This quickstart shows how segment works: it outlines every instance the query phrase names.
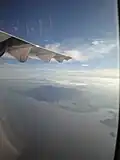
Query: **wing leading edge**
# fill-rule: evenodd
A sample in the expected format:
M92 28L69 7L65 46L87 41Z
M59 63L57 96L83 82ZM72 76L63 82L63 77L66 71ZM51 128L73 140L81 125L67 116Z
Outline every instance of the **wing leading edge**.
M28 61L26 60L30 57L35 57L35 56L44 61L48 61L47 62L51 61L52 58L61 63L62 62L65 60L67 61L71 59L72 59L72 57L65 55L60 54L53 51L49 50L45 48L31 43L14 36L4 32L0 31L0 47L1 49L1 45L3 50L11 55L17 59L18 61L23 62Z

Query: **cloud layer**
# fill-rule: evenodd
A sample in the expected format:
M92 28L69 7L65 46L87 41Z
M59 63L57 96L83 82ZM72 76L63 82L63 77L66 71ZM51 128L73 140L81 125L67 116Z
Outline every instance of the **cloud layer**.
M58 53L64 54L72 57L73 59L68 61L64 61L64 64L76 64L72 67L76 67L88 68L118 68L118 48L117 39L114 38L114 39L107 38L99 39L82 40L78 38L74 38L70 39L67 39L59 43L54 43L46 44L45 47L46 48L54 51ZM29 60L26 62L32 64L32 61L33 61L33 64L39 64L42 62L40 62L38 57L30 57L30 59L35 59L34 60ZM6 54L3 56L13 60L13 57L6 53ZM54 59L50 60L52 61L52 62L56 60ZM77 67L76 66L77 64Z
M79 43L73 40L66 42L68 41L65 41L61 43L47 44L45 47L48 49L65 54L67 54L73 57L74 60L83 61L87 61L93 59L105 58L107 56L117 56L117 40L105 39L101 39L99 40L92 40L88 43L84 44L82 44L80 40ZM74 44L75 43L77 44Z

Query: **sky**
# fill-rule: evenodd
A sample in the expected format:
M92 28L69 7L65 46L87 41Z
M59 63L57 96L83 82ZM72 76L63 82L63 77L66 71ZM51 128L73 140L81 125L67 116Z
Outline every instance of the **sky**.
M117 62L118 55L117 26L117 1L109 0L73 0L60 0L58 1L52 0L51 1L47 0L42 1L30 0L32 1L24 0L19 1L11 0L9 4L6 0L0 3L0 15L2 15L0 18L0 29L2 30L20 37L33 43L41 45L47 48L61 53L65 53L73 57L74 60L69 62L69 65L73 65L75 69L79 66L86 68L118 68L118 60ZM35 63L38 63L37 59Z

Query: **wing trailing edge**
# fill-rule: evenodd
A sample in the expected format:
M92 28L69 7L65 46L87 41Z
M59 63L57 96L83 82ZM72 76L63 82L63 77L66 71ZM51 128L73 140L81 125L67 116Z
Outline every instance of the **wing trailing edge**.
M72 59L72 57L65 55L60 54L56 52L52 51L41 46L36 45L22 39L14 36L10 34L0 31L0 48L2 48L3 47L5 52L9 53L11 55L17 59L18 61L22 62L26 62L29 56L31 57L35 57L35 56L44 61L48 61L47 62L51 61L52 57L54 59L60 63L61 63L65 60L67 61L71 59Z

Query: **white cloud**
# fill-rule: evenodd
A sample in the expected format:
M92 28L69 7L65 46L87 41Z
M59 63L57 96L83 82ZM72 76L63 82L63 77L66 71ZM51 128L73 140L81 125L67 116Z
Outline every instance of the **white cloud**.
M99 41L93 41L92 44L94 45L98 45L99 43Z
M86 55L87 53L88 59L100 58L104 58L106 56L110 56L110 54L116 54L117 57L117 46L116 42L108 41L104 41L103 43L99 43L95 45L91 46L90 46L83 51Z
M88 60L88 57L82 54L80 51L76 50L66 50L65 53L70 56L73 57L74 61L75 60L85 61Z
M113 54L117 56L117 41L113 40L109 40L109 39L104 40L100 39L101 40L95 40L88 44L81 44L77 43L76 45L74 44L72 45L70 42L67 44L66 40L64 45L63 41L60 45L60 43L49 44L45 46L47 48L60 53L66 54L72 56L74 60L83 61L87 61L91 59L99 58L103 58L107 55ZM74 43L73 41L71 42ZM71 45L68 44L70 43ZM73 46L73 48L71 47Z
M105 42L102 40L95 40L91 42L93 43L91 44L96 45L101 44Z
M56 52L61 52L60 47L60 43L52 43L54 44L49 44L45 45L45 48L48 49L52 50Z
M97 41L97 43L94 42L95 44L94 48L93 46L88 48L90 49L89 50L93 51L93 52L106 54L110 52L112 49L116 47L116 44L110 41L103 41L103 43Z
M82 64L82 67L88 67L90 65L86 64Z
M76 79L75 80L80 78L81 80L81 77L89 77L108 78L119 78L119 69L100 69L84 70L84 68L80 70L76 68L76 70L71 70L66 68L62 69L60 68L62 67L57 68L50 65L46 65L46 67L42 65L42 67L38 66L38 68L35 67L37 66L30 67L29 65L13 64L3 64L5 65L1 65L0 69L1 75L0 79L8 78L23 79L28 79L32 78L36 79L36 76L42 78L40 77L44 78L45 77L49 79L51 76L51 80L57 79L62 81L63 80L69 80L70 77L72 77L72 79ZM77 75L77 79L76 77Z
M74 49L68 50L64 50L60 48L62 47L60 43L55 43L53 44L49 44L45 45L45 48L49 49L62 54L72 56L73 59L75 60L79 60L84 61L88 59L86 55L85 57L79 50Z

